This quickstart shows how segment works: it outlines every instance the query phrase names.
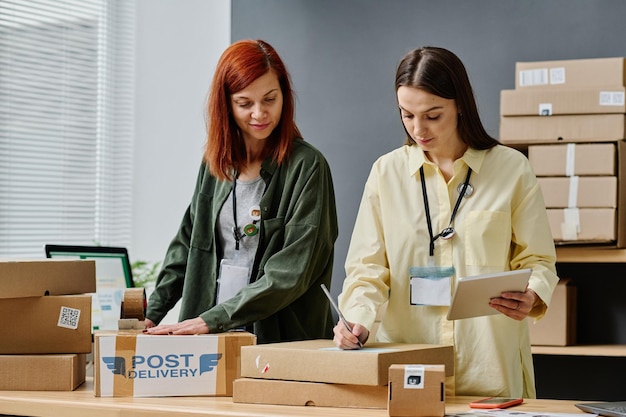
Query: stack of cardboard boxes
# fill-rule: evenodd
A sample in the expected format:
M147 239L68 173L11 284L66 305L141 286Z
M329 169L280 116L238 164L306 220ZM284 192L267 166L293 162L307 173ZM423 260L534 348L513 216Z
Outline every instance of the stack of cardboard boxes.
M521 62L516 63L516 89L501 91L501 108L500 141L515 146L527 147L529 160L538 177L544 195L553 237L557 243L591 243L614 244L619 248L626 247L626 122L625 88L626 82L626 58L599 58L555 61Z
M445 377L454 375L454 356L452 346L403 344L369 343L363 350L345 351L336 348L332 340L312 340L308 341L277 343L243 347L241 358L241 378L234 381L233 402L287 405L303 405L337 407L388 408L390 416L443 416L445 407L444 386Z
M96 292L95 262L84 260L35 260L23 261L9 260L0 262L0 335L0 390L73 390L85 381L86 367L86 356L92 350L91 311L92 293Z
M515 90L501 90L500 122L500 142L526 152L541 187L554 240L558 245L587 244L601 244L619 248L626 248L626 86L626 58L608 58L526 62L516 62L516 75ZM576 288L571 280L563 278L555 290L547 316L530 327L532 344L563 346L576 344Z

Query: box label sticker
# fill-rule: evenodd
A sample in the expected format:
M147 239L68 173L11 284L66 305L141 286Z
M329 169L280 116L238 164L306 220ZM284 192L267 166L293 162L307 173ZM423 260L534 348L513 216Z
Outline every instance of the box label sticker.
M623 106L625 103L625 93L617 91L601 91L599 94L599 106Z
M521 87L539 85L548 85L548 68L541 68L543 69L523 70L519 72L519 84Z
M565 78L566 72L564 67L559 67L557 68L551 68L550 71L550 84L554 85L555 84L565 84L566 80Z
M78 329L80 317L80 310L71 307L61 306L60 312L58 321L57 326L74 330Z
M539 115L542 116L550 116L553 114L552 107L552 103L540 103L539 106Z
M406 365L404 368L404 389L424 389L424 366L420 365Z

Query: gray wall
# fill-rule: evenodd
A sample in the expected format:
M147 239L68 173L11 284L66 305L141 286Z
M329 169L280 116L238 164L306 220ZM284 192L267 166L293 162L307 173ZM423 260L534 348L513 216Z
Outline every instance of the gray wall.
M132 261L140 260L152 262L161 262L167 248L177 230L185 210L190 201L203 151L205 140L204 105L215 67L220 55L230 42L230 0L137 0L136 19L136 74L135 95L136 105L134 157L133 220L132 243L128 249ZM179 306L168 313L163 323L177 322Z
M515 61L527 61L626 56L626 2L621 0L445 0L433 1L411 0L232 0L232 39L259 38L266 40L278 50L291 72L297 94L297 120L305 138L325 153L333 171L338 203L340 232L335 254L333 293L339 293L344 276L343 265L362 190L371 164L379 155L401 145L404 139L395 101L394 84L395 67L403 54L418 46L433 45L450 49L464 61L472 81L484 124L488 132L498 138L500 90L515 88Z
M205 142L204 103L219 56L230 43L230 0L187 0L183 1L165 0L137 0L136 21L136 43L135 128L133 210L133 240L129 250L131 260L161 261L171 240L176 232L192 194Z

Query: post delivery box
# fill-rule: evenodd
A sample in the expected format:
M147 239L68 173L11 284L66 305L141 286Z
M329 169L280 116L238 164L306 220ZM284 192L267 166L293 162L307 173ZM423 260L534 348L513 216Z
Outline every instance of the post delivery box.
M149 335L134 331L122 331L116 332L103 331L95 333L94 386L94 394L98 397L202 396L231 396L233 383L240 373L240 347L256 343L256 336L246 332L231 332L215 334L191 335Z

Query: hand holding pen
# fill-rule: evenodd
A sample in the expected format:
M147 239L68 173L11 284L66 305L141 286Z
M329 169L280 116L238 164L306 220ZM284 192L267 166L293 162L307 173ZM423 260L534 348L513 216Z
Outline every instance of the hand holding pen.
M357 335L353 334L353 328L345 318L334 301L329 291L324 284L320 284L322 289L329 300L331 305L337 314L340 320L347 330L357 338L357 348L359 349L363 347L363 346ZM337 329L337 326L334 328Z

